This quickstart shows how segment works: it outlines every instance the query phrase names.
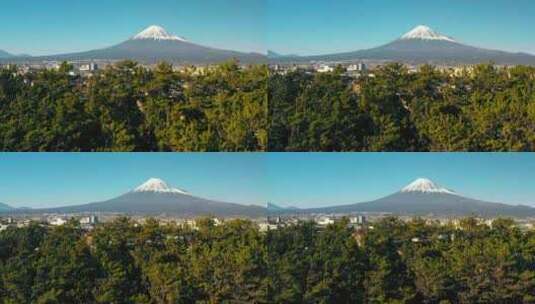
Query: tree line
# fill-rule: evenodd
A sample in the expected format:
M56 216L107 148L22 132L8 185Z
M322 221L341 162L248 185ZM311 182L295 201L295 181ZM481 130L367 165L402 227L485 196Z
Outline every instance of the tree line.
M310 73L300 70L283 74L270 74L266 65L243 68L233 61L205 70L195 68L177 72L168 64L163 63L150 70L130 60L110 66L89 78L71 75L72 66L64 64L57 70L40 70L21 75L15 67L0 69L0 151L535 151L535 67L500 68L486 63L461 72L441 71L426 64L413 74L402 64L387 64L358 79L348 77L340 67L331 73Z
M72 75L72 66L64 62L58 70L44 69L22 74L14 67L0 69L0 150L5 151L227 151L264 151L267 145L267 106L266 93L268 71L266 66L254 66L242 68L235 62L228 62L209 69L193 68L175 72L170 64L161 63L154 69L148 69L132 61L125 61L107 67L88 78Z
M491 227L473 218L464 219L457 225L441 225L417 219L407 223L395 218L388 218L373 224L373 229L358 231L348 227L346 222L340 222L321 230L310 222L273 231L267 235L271 303L496 303L535 303L535 231L523 232L516 228L511 220L501 219L494 221Z
M0 233L0 303L208 303L266 303L267 283L266 247L263 236L251 222L237 220L216 226L212 220L204 219L197 221L196 229L178 225L160 225L157 221L149 219L141 226L124 217L111 223L103 224L87 234L73 221L62 227L48 228L35 223L26 228L11 228Z
M490 226L471 217L446 225L417 218L407 222L394 218L386 218L362 228L353 228L346 219L321 228L310 221L275 229L262 232L255 223L244 220L232 220L217 224L211 219L199 219L194 227L172 224L161 224L151 218L141 225L125 217L98 226L95 230L88 232L81 229L78 223L72 221L63 226L50 228L35 223L23 228L10 228L0 233L0 303L441 303L535 303L535 230L522 231L509 219L497 219Z
M523 66L502 68L489 64L478 65L461 71L447 70L441 71L430 65L424 65L416 72L410 72L403 64L393 63L382 66L356 80L345 75L344 70L340 67L331 73L310 73L300 71L271 75L268 83L269 103L269 151L278 151L535 151L535 68Z

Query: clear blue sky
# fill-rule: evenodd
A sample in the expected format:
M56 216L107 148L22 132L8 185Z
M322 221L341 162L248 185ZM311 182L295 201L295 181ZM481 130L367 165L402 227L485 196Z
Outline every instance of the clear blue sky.
M532 30L535 26L535 1L530 0L387 0L268 0L268 36L267 43L270 49L281 53L316 54L355 50L378 46L394 40L417 25L424 24L461 42L488 48L535 53L535 35Z
M2 1L0 12L0 48L15 53L26 53L37 55L89 50L109 46L123 41L152 24L161 25L170 32L186 38L190 41L210 46L246 51L265 51L265 0L54 0L19 0L15 1Z
M109 199L133 189L150 177L158 177L197 196L239 203L264 204L268 201L285 205L308 207L360 202L379 198L397 191L418 177L427 177L439 184L466 196L490 201L535 205L535 153L516 154L496 153L480 154L390 153L326 153L322 154L306 153L289 154L279 153L254 154L242 153L215 154L205 153L189 153L101 154L97 153L79 154L75 153L59 154L36 153L32 154L17 153L13 154L2 154L0 158L0 202L18 206L40 207L75 204Z

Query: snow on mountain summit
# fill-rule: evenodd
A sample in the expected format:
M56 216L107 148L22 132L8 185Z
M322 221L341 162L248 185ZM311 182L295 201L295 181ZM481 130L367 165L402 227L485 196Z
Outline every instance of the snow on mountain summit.
M169 193L188 194L187 192L179 189L170 187L166 182L158 178L151 178L135 189L134 192L148 192L165 193Z
M441 40L453 42L457 42L451 38L434 31L434 30L427 26L423 25L419 25L401 37L402 40L414 39L427 40Z
M437 185L432 181L428 179L424 178L419 178L407 186L400 191L405 193L409 192L432 193L436 193L457 194L445 188L441 187Z
M163 27L155 25L152 25L147 28L132 38L134 40L147 40L145 39L152 40L156 40L160 41L163 40L186 41L185 39L171 34L166 31Z

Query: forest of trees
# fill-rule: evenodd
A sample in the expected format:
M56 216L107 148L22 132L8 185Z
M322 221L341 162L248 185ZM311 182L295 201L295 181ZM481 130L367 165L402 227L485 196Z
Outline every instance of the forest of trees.
M13 228L0 232L0 303L335 303L535 303L535 231L521 231L509 219L497 219L489 226L473 218L462 219L458 225L441 225L420 219L404 222L396 218L387 218L373 224L373 228L354 229L344 219L322 228L307 222L262 232L250 221L234 220L218 225L208 219L198 219L196 230L178 225L161 225L151 218L140 226L126 217L102 225L91 232L85 232L73 221L64 226L49 228L34 224L24 228Z
M197 222L197 229L176 225L161 226L156 220L149 220L141 226L126 218L122 218L110 223L101 225L93 232L85 234L74 221L64 226L53 228L46 228L36 224L23 228L11 228L0 233L0 304L47 303L189 303L266 303L267 293L267 257L265 238L251 222L237 220L216 226L212 220L202 219Z
M429 65L422 66L417 73L410 73L404 65L392 63L371 71L374 77L363 77L357 80L344 76L343 69L339 68L333 72L312 74L301 71L291 72L285 75L271 75L268 83L269 125L269 151L493 151L535 151L535 68L522 66L504 69L486 63L457 74L446 71L442 72Z
M492 228L472 218L461 220L460 227L429 224L419 218L407 223L394 218L389 218L373 225L373 229L359 233L347 227L346 223L340 222L321 230L310 223L276 230L268 234L268 266L271 303L496 303L535 303L535 231L524 233L514 226L511 220L501 219L494 221Z
M342 68L330 73L309 73L302 71L269 75L268 66L251 66L243 69L235 62L228 62L202 73L191 71L174 71L170 65L163 63L152 71L128 60L108 67L89 79L69 75L72 67L64 63L59 70L42 70L23 75L16 73L16 67L0 69L0 151L535 151L535 68L521 66L505 69L488 64L475 66L473 70L457 75L439 71L431 66L422 66L417 73L410 73L402 64L389 64L372 71L375 77L363 77L357 80L344 76Z
M268 73L267 66L253 66L241 69L236 62L229 62L203 72L195 69L178 72L173 70L171 65L162 63L152 70L130 61L124 61L108 67L88 79L71 75L72 67L65 63L57 70L41 70L22 75L13 67L0 69L0 151L220 151L264 151L267 146L267 103L266 96Z

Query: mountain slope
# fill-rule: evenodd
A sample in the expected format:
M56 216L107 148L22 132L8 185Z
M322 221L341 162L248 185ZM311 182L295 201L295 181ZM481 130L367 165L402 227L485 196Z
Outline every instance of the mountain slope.
M312 210L314 212L337 213L364 212L374 212L391 213L401 215L419 215L456 216L469 216L473 215L494 217L495 216L509 216L520 217L535 216L535 209L527 206L514 206L505 204L485 202L456 195L444 193L427 194L425 193L406 193L400 192L374 201L343 206L338 206Z
M246 63L266 62L266 58L264 55L255 53L246 53L203 46L188 41L183 38L169 34L166 30L158 26L151 26L129 39L119 44L106 48L84 52L46 56L35 57L31 60L121 60L128 59L148 63L153 63L161 61L167 61L183 63L216 63L232 59L236 59Z
M380 199L368 202L322 208L306 209L299 210L300 213L342 213L363 212L392 213L398 215L426 215L449 216L472 216L472 215L493 217L498 216L505 216L522 217L535 216L535 208L527 206L517 205L516 206L498 203L493 203L464 197L450 190L439 186L427 179L418 179L398 192Z
M291 212L293 210L299 210L298 208L292 207L286 207L280 206L276 204L269 202L267 204L267 211L272 214L281 213Z
M267 208L268 212L272 213L275 212L279 212L287 209L272 203L268 202L267 204Z
M14 208L6 204L0 203L0 212L5 212L14 210Z
M33 213L78 213L89 212L93 213L97 212L129 214L152 215L166 214L184 216L206 216L210 215L221 216L239 216L258 217L266 215L266 209L259 206L237 204L210 200L194 196L183 190L169 187L165 182L159 179L152 178L132 191L115 198L106 201L74 206L32 210Z
M270 59L290 58L299 57L298 55L292 54L281 54L271 50L268 50L267 53L267 57Z
M15 57L15 56L5 51L1 50L0 51L0 59L4 59L11 58Z
M339 61L362 60L375 60L398 61L418 64L423 63L448 64L472 64L492 62L499 64L516 65L520 64L527 65L535 65L535 55L520 53L513 53L502 51L485 49L463 44L458 42L451 38L434 31L426 26L419 26L397 39L397 40L375 48L351 52L305 57L309 61ZM299 58L294 58L291 60L296 60Z

